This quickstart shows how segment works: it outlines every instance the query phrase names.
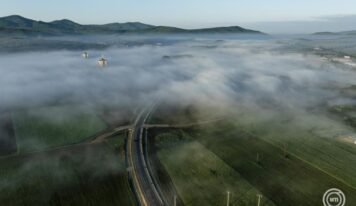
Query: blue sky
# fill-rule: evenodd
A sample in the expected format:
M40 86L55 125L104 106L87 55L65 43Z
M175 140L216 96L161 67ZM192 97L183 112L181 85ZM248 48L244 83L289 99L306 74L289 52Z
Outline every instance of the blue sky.
M138 21L158 25L167 25L188 28L194 28L215 26L238 25L257 29L262 28L268 32L283 33L297 33L310 32L311 30L328 29L335 31L340 30L356 29L356 0L350 0L251 0L179 0L174 1L164 0L58 0L1 0L0 16L5 16L13 14L18 14L33 19L47 21L66 18L85 24L92 23L99 23ZM292 26L297 23L296 29ZM343 23L346 18L347 24Z

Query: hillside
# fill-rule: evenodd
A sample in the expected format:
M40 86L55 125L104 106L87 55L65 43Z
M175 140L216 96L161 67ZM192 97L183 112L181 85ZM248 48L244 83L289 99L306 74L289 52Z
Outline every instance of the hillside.
M313 34L315 35L356 35L356 30L352 31L348 31L338 32L319 32Z
M228 27L222 27L198 29L193 29L191 30L165 26L156 26L145 24L138 22L117 23L113 23L101 25L82 25L67 19L53 21L49 22L37 21L16 15L9 16L0 18L0 36L5 36L9 35L16 36L36 36L41 35L41 36L64 35L87 34L113 34L136 33L190 33L188 34L197 33L243 33L264 34L258 31L251 30L236 26Z

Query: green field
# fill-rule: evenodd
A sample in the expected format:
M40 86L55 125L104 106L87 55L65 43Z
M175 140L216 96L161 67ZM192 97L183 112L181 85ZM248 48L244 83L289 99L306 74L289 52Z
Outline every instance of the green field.
M345 123L353 127L354 128L356 128L356 105L352 104L348 104L344 105L335 105L330 108L330 111L335 114L341 117ZM353 86L348 89L351 90L354 92L355 88L354 84Z
M101 131L106 128L106 125L94 112L79 108L65 107L47 107L42 108L16 112L13 113L13 119L18 148L18 153L24 153L36 151L81 142Z
M152 114L148 120L149 123L154 124L177 124L188 123L197 121L195 114L196 114L196 108L193 106L182 107L180 106L172 106L168 104L162 104L157 107L156 111Z
M121 154L122 141L117 139L112 139L106 143L102 143L98 145L74 146L69 149L58 151L37 153L36 155L29 155L5 158L0 160L0 201L1 205L21 206L26 205L30 206L73 205L77 206L84 205L106 206L117 205L128 206L134 205L133 195L130 189L123 156Z
M162 102L164 103L159 104L148 120L147 122L150 124L169 124L173 125L178 124L184 124L195 123L198 121L210 120L219 119L228 115L225 110L221 107L212 106L195 104L186 105L182 105L176 104L172 105L172 103Z
M180 132L173 130L168 133L156 138L167 139L173 149L163 149L160 158L174 182L182 181L181 186L177 182L178 191L188 182L193 182L201 176L204 180L207 168L204 156L213 156L208 154L213 153L216 158L223 162L238 175L231 178L237 181L242 179L264 195L264 197L270 200L276 205L321 205L322 194L328 189L335 187L343 190L350 205L356 201L356 190L352 186L354 175L356 158L355 154L356 150L343 143L322 138L316 139L306 137L304 138L290 140L286 148L280 136L273 138L275 133L270 133L262 138L255 136L236 126L236 123L222 123L199 128L186 129ZM200 199L201 193L205 193L206 187L212 188L217 187L221 190L226 191L225 180L218 183L213 181L195 190L203 192L191 193L189 199ZM195 149L188 149L192 143L186 139L198 141L206 148L203 153L200 146L188 156L183 155L187 152ZM186 158L182 167L176 166L178 162L173 154ZM223 191L219 197L211 197L217 202L222 201ZM178 141L170 141L174 135L178 137ZM157 142L158 148L162 148L161 143ZM199 157L201 161L192 162ZM205 155L200 157L200 153ZM183 194L181 198L185 199ZM234 181L230 179L228 182Z
M177 144L173 146L164 147L160 149L158 155L161 161L168 173L172 178L174 185L177 189L180 197L186 206L215 205L225 205L227 200L226 199L227 191L231 191L230 205L255 205L257 202L257 194L262 194L252 186L234 170L213 153L206 149L198 142L193 141L182 144ZM275 205L267 199L263 197L261 205Z
M333 138L324 138L315 134L315 131L306 131L303 128L274 122L265 123L261 124L257 124L251 127L236 120L233 124L237 127L253 136L257 136L271 144L281 149L293 154L304 161L309 163L348 185L349 185L356 189L356 175L354 175L356 168L356 145L339 141Z
M0 113L0 156L13 154L16 153L17 148L16 144L16 140L15 136L12 122L11 113Z

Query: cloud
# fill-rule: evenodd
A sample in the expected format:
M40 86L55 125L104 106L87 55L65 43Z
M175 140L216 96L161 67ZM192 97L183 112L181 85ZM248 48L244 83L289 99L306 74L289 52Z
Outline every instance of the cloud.
M305 34L325 31L334 32L356 30L356 15L331 15L329 16L325 16L315 17L309 20L297 21L279 21L263 22L259 22L248 25L248 26L268 33L287 34Z
M159 98L178 104L194 104L200 107L211 106L227 111L247 108L259 111L263 114L267 107L275 107L276 112L284 111L293 115L306 115L308 108L323 104L330 99L336 96L338 92L328 89L331 84L345 86L351 83L355 84L355 74L348 70L343 70L331 64L327 64L317 56L307 56L296 53L284 53L281 49L285 44L277 40L245 40L231 39L222 41L206 38L194 39L190 38L162 46L150 43L139 46L125 47L114 46L106 50L89 50L90 59L80 59L80 53L73 51L33 52L4 54L0 58L0 90L1 96L0 105L3 110L52 104L72 104L85 105L95 108L100 108L110 105L117 105L123 108L133 109L145 105L149 102ZM109 66L105 68L99 67L96 61L103 54L109 61ZM165 37L161 42L168 41ZM144 38L141 42L148 41ZM161 41L158 37L155 41Z

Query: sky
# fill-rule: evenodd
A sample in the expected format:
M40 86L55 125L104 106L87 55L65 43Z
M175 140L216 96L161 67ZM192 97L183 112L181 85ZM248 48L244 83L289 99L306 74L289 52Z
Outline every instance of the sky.
M295 0L291 1L279 0L185 0L174 1L160 0L99 0L62 0L58 1L40 0L1 0L0 16L4 16L16 14L37 20L49 21L66 18L84 24L100 24L104 23L138 21L149 24L174 26L186 28L199 28L206 27L238 25L255 29L260 29L266 32L279 33L301 33L314 32L324 30L335 31L339 31L356 29L356 0Z

